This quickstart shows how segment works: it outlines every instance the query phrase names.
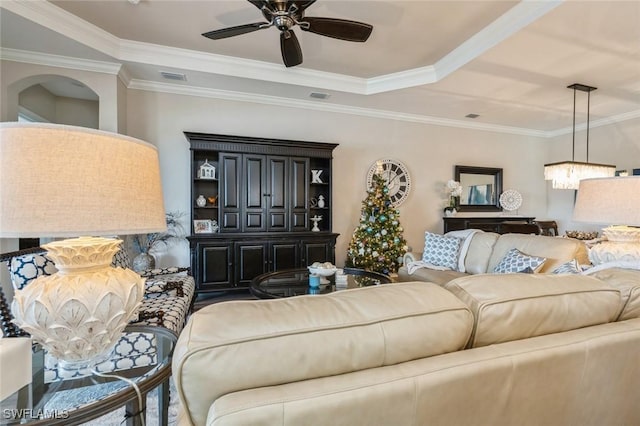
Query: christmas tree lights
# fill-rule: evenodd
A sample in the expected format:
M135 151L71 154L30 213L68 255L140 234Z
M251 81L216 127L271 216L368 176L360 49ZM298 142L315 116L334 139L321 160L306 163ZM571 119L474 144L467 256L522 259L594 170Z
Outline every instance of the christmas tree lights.
M378 174L374 174L372 182L372 186L367 192L367 196L363 201L360 222L359 226L355 229L348 249L346 266L364 269L387 274L397 271L402 262L402 257L407 249L406 242L403 236L403 230L399 220L400 215L398 210L392 206L385 180Z

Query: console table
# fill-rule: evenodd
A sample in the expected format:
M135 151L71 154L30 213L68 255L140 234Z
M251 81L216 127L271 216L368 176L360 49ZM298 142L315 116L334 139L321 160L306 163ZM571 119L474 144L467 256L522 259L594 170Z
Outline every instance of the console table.
M455 230L474 229L478 229L489 232L502 233L501 225L505 223L511 222L530 223L534 222L535 217L513 216L507 217L502 216L498 217L444 217L444 233Z

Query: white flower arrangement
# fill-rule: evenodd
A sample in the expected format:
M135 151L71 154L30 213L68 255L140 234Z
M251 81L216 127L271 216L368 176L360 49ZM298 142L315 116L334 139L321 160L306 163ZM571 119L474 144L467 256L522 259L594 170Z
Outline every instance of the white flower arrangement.
M449 207L456 207L456 199L462 195L462 187L459 181L452 180L448 180L445 186L445 190L449 199Z

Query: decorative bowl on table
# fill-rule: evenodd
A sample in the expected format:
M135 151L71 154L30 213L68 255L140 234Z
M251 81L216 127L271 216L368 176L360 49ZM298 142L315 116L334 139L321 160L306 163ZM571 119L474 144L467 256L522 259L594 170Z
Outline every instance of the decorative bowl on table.
M308 269L311 274L315 274L320 276L327 277L332 275L336 273L337 269L334 265L329 262L322 263L316 262L308 267Z
M582 231L567 230L565 233L567 237L576 239L581 240L592 240L598 237L598 231Z

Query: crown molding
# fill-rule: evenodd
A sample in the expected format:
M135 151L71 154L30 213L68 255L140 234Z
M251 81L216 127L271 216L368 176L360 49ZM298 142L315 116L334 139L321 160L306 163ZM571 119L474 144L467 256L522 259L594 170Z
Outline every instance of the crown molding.
M96 61L4 48L0 48L0 59L11 61L94 72L98 72L116 75L128 89L151 91L183 95L262 104L355 115L367 117L435 125L543 138L551 138L572 133L572 126L555 130L547 131L507 126L478 123L391 111L342 105L319 101L303 100L199 87L182 84L167 83L133 79L125 67L117 63ZM640 118L640 110L591 121L590 129ZM576 125L576 131L586 130L586 123Z
M285 84L298 85L365 95L369 95L434 83L445 77L561 4L565 0L523 0L482 30L467 40L435 64L373 77L369 79L308 69L303 67L287 68L283 65L152 44L121 39L46 1L20 0L3 0L0 5L4 8L119 60L239 77Z
M155 82L133 79L129 85L129 89L218 99L232 101L257 103L274 106L321 111L400 121L485 131L535 137L546 137L546 132L522 128L469 122L416 114L403 113L392 111L358 107L321 102L239 92L167 83Z
M296 67L287 69L284 65L189 50L127 40L122 40L120 60L189 70L286 84L306 86L322 89L342 91L351 93L366 94L366 79Z
M5 48L0 47L0 59L5 60L47 66L94 72L110 74L114 75L119 74L122 68L122 64L118 63L81 59L71 57L28 51Z
M45 0L0 0L0 7L5 9L34 22L44 27L61 34L75 41L113 57L117 59L119 49L120 39L92 24L84 20Z

